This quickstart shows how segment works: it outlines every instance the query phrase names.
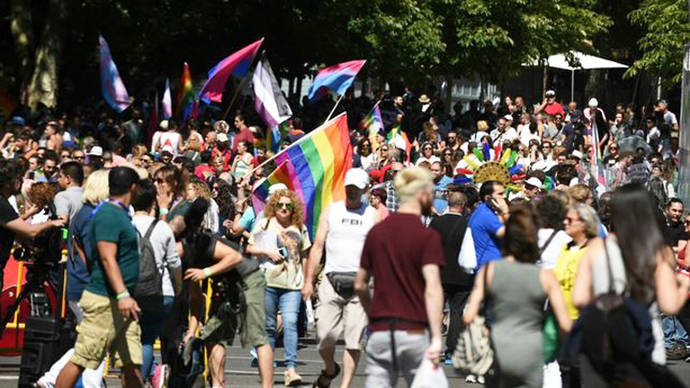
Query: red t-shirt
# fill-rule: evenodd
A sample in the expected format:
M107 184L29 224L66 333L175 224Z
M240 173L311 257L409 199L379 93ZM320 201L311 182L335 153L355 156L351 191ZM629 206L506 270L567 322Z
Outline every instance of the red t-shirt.
M555 116L558 112L559 113L564 116L564 110L561 104L556 102L549 104L544 108L544 111L549 115Z
M376 318L397 318L403 320L395 324L397 330L422 329L428 326L424 297L425 285L422 269L425 264L435 264L441 266L445 264L440 235L435 230L424 227L419 216L401 213L391 213L389 217L372 228L366 238L362 253L360 266L368 271L373 275L375 283L373 297L369 306L370 330L374 331L389 330L390 323L376 322Z
M237 149L238 143L242 141L253 143L254 141L254 136L248 127L244 126L235 137L233 142L233 146L232 148L233 154Z

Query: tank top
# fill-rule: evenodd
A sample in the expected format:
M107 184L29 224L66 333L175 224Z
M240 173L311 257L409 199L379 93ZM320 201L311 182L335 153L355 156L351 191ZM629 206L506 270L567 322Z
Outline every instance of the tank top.
M367 233L373 227L375 219L375 208L363 204L358 210L347 210L344 200L332 204L330 209L329 220L329 228L326 239L326 262L324 270L325 274L332 272L357 272L359 268L362 251Z

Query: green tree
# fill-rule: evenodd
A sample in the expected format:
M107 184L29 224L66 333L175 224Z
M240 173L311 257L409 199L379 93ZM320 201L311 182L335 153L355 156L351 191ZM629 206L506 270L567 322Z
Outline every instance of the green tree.
M644 71L655 77L661 77L663 86L671 86L681 82L682 76L683 45L690 40L690 24L688 20L688 5L687 0L643 0L638 9L630 12L629 17L632 23L643 28L644 34L638 43L643 52L642 57L634 62L624 76L632 77Z

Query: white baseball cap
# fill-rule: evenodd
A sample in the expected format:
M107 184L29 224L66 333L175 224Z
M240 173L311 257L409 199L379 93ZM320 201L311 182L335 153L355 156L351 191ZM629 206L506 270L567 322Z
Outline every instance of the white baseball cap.
M538 188L542 189L542 182L536 177L531 177L525 181L525 184Z
M160 128L166 130L169 128L169 124L168 120L162 120L159 125Z
M583 158L583 154L578 150L573 150L571 154L574 158L575 157L579 159L581 159Z
M163 153L167 152L171 154L174 154L174 150L172 146L170 145L164 145L162 148L161 153Z
M595 98L591 98L588 103L588 106L594 108L598 107L598 100Z
M507 121L513 121L513 116L509 114L505 114L507 115L503 116L503 119Z
M359 168L353 168L348 170L345 177L345 186L351 186L349 185L355 186L360 189L365 189L369 183L369 176L363 169Z
M102 147L98 146L93 146L88 153L89 156L93 156L102 157L103 155L103 151Z

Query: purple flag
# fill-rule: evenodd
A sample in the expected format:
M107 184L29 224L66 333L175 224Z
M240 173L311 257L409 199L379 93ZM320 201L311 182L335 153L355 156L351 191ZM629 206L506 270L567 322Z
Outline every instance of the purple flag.
M122 80L119 75L117 68L113 60L106 40L99 34L100 54L100 69L102 92L105 100L113 109L120 113L126 109L130 104L130 100L127 92Z

